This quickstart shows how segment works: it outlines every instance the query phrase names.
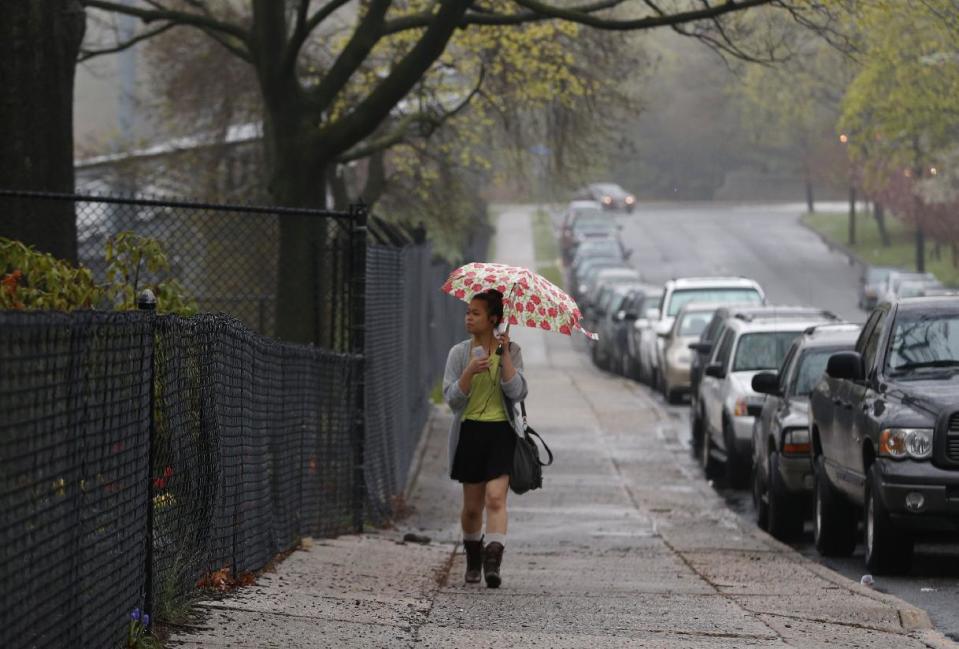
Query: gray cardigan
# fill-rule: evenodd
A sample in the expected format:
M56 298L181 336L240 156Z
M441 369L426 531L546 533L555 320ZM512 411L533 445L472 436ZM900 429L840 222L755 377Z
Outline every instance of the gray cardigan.
M465 340L453 346L448 355L443 383L443 391L444 399L453 412L454 417L449 433L448 460L448 474L452 473L453 461L458 442L462 417L468 403L469 395L463 393L459 385L459 380L470 361L471 340ZM512 379L500 382L503 405L512 426L518 435L522 435L522 424L515 411L515 405L527 397L527 383L523 373L523 363L520 345L510 342L509 352L516 372Z

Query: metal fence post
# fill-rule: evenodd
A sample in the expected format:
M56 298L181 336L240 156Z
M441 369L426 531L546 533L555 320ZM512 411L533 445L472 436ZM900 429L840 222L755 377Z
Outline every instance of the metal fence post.
M156 327L155 314L157 303L155 295L149 288L139 294L137 305L139 310L149 313L150 317L149 405L149 428L148 451L146 528L145 541L144 611L154 614L153 605L153 545L154 527L153 480L152 473L155 461L155 415Z
M356 392L355 408L353 422L353 452L354 456L353 485L353 525L356 532L361 533L363 529L366 494L365 471L365 444L366 422L365 413L366 359L365 355L366 311L365 306L366 290L367 223L368 211L366 206L361 203L350 207L351 219L351 276L350 297L351 303L351 332L350 351L357 356L357 372L353 387Z

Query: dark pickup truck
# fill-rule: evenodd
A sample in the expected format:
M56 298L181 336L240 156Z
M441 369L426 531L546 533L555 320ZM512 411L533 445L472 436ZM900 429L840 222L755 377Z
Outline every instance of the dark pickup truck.
M850 555L856 546L859 511L863 511L867 568L876 574L906 572L911 564L915 537L942 537L953 542L959 538L959 298L908 298L892 304L882 304L871 313L852 351L838 352L829 358L825 374L810 394L810 426L815 479L814 531L816 548L823 555Z

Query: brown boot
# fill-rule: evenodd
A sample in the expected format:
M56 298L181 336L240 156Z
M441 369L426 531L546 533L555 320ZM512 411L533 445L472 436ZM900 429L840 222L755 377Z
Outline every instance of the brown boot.
M501 585L500 569L504 548L503 544L496 542L491 542L485 547L483 557L483 567L486 583L489 588L497 588Z
M467 566L465 576L465 583L479 583L481 580L481 575L483 559L483 543L481 539L478 541L463 541L464 548L466 553Z

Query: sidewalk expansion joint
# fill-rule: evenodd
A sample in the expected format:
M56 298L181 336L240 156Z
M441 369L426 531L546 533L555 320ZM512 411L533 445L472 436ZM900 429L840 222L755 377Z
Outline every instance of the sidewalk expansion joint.
M420 633L423 626L427 624L434 608L437 596L444 588L448 586L450 576L459 545L457 542L453 547L445 561L438 568L434 570L434 582L435 586L429 593L426 610L418 615L418 620L411 623L413 644L418 644L421 640Z

